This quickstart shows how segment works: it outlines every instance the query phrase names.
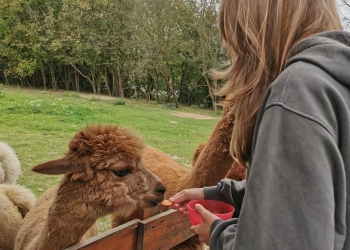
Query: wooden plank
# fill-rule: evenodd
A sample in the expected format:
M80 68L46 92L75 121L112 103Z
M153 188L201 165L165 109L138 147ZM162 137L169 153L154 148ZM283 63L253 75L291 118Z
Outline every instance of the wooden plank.
M75 249L84 250L135 250L136 248L137 237L138 225L141 221L138 219L136 219L122 225L109 230L96 236L79 243L66 249L67 250L77 250Z
M144 209L140 208L137 208L135 212L137 217L138 218L142 220L144 220L156 215L159 214L159 206L157 205L156 207Z
M190 230L191 224L189 218L179 213L176 210L172 209L155 216L154 216L140 222L138 229L137 246L137 250L166 250L177 245L182 242L194 235Z

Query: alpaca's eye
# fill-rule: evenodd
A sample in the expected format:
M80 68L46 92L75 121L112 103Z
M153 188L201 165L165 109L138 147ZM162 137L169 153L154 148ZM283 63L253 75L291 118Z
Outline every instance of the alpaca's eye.
M131 173L132 172L128 169L121 169L123 170L113 171L113 172L116 176L121 177L123 177Z

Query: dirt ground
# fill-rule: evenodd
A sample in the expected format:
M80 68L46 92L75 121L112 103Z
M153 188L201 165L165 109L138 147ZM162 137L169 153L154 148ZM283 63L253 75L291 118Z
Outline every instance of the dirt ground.
M172 113L171 111L171 115L182 117L190 118L195 119L206 120L213 119L217 119L217 118L209 116L198 114L182 112L173 111ZM103 95L97 95L86 93L79 93L79 96L83 98L87 98L90 99L94 97L96 98L100 98L102 100L113 100L117 99L114 97Z
M90 99L94 97L94 98L98 98L102 100L116 100L116 97L109 96L105 95L97 95L86 93L78 93L79 96L83 98L86 98Z
M205 116L205 115L189 113L181 112L175 112L175 111L171 113L172 115L177 116L190 118L204 120L213 119L217 119L217 118L209 116Z

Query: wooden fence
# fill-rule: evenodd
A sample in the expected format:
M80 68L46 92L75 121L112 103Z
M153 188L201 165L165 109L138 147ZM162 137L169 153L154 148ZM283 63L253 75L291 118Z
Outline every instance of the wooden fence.
M166 250L179 244L194 235L190 230L191 225L188 216L184 216L176 211L172 209L163 213L157 214L158 208L144 210L140 212L140 219L136 219L105 232L68 248L65 250L132 250Z

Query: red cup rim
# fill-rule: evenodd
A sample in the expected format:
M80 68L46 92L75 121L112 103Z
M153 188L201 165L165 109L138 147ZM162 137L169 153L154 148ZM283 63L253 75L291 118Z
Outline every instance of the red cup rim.
M226 205L224 206L230 207L231 211L230 212L222 213L219 214L223 215L233 213L235 210L235 208L231 205L227 203L221 201L213 200L193 200L189 202L186 205L187 209L192 211L197 212L193 206L193 208L188 204L192 203L190 204L197 202L196 204L200 201L205 201L214 202L220 204L220 203Z

